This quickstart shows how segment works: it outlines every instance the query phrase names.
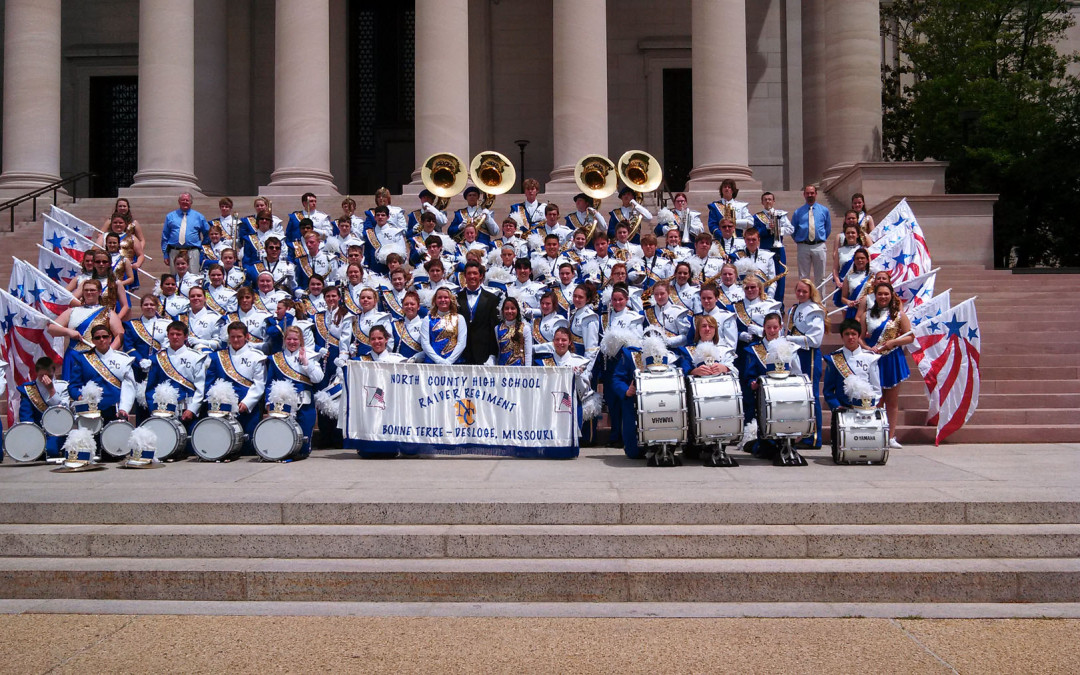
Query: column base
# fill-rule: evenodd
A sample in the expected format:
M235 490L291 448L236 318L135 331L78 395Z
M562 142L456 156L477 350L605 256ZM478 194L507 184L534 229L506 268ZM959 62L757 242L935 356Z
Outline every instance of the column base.
M269 185L259 187L259 194L271 197L293 196L298 197L305 192L312 192L321 196L335 196L340 195L331 173L319 169L298 167L286 167L275 170L271 175L271 181Z
M846 207L853 193L860 192L864 194L867 207L871 208L893 196L907 196L945 194L945 173L948 163L928 160L919 162L865 162L838 164L827 171L823 183L827 192Z
M582 191L575 180L575 165L555 167L551 173L548 181L543 187L543 201L557 204L560 208L562 217L576 209L571 198Z
M5 172L0 175L0 189L5 193L16 193L11 196L18 196L41 188L59 180L61 176L35 172Z
M184 192L190 192L194 198L204 196L198 186L195 175L181 172L160 170L146 170L137 172L134 176L132 186L118 190L120 196L176 196Z
M760 182L754 180L752 171L749 166L732 164L707 164L698 166L691 170L686 190L697 192L717 192L722 181L729 178L734 179L737 183L740 190L760 191L762 187Z

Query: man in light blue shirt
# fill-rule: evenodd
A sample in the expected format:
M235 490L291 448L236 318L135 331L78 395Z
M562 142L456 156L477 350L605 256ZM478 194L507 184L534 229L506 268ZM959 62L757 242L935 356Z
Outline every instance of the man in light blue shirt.
M209 225L204 216L191 208L192 202L192 194L185 192L178 197L178 209L168 213L165 217L161 241L162 251L169 261L170 268L175 275L174 260L182 252L194 249L200 249L208 233Z
M807 278L812 279L815 285L819 285L824 279L828 237L831 233L831 218L828 208L816 202L817 188L811 184L804 186L803 195L806 203L794 212L791 218L793 229L793 239L797 244L797 254L798 274L800 279Z

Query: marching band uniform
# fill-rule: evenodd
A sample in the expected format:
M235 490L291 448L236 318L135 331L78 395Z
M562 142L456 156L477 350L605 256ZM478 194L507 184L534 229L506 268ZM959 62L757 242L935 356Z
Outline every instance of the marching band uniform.
M822 307L810 300L790 307L787 313L786 330L787 339L798 346L798 355L802 372L810 376L815 397L814 402L817 430L816 434L811 443L815 448L820 448L822 435L822 413L819 393L822 375L822 357L820 348L825 334L825 312Z
M188 271L181 277L178 276L177 283L178 294L187 297L189 290L194 287L202 287L203 283L203 277Z
M156 317L149 319L142 317L123 322L124 330L123 351L134 358L133 364L137 382L144 381L149 371L141 366L141 361L150 359L167 341L167 327L171 320Z
M610 431L609 444L619 445L623 443L622 434L622 417L623 407L615 393L614 376L615 368L619 361L619 353L611 357L603 355L600 379L603 384L603 396L609 415ZM641 312L631 309L628 302L627 308L620 312L612 310L602 316L602 328L607 340L614 339L608 334L611 329L630 331L636 339L642 339L645 326L645 317Z
M632 277L628 269L628 280L637 285L647 288L660 281L670 279L674 274L674 265L668 257L657 251L652 257L644 258L641 272L635 271Z
M190 332L186 343L191 347L204 352L209 351L217 351L226 340L225 328L226 322L224 316L204 307L202 311L197 313L189 313L187 322Z
M561 327L570 327L567 319L556 310L547 315L535 317L532 322L533 345L534 353L538 355L554 354L551 342L557 329Z
M296 413L296 420L300 426L306 439L298 455L299 459L307 458L311 450L311 440L316 420L316 411L313 399L317 384L322 382L324 373L317 355L308 355L306 366L300 363L298 351L292 352L285 348L267 358L267 380L268 386L279 380L287 381L294 386L300 396L300 405Z
M389 288L383 288L378 291L379 306L383 312L388 313L394 320L404 318L404 312L401 305L402 299L409 289L403 288L399 292L391 287Z
M699 284L703 284L712 279L718 277L725 261L722 259L710 256L702 258L693 253L686 261L691 265L692 277L692 281Z
M879 355L878 364L880 386L883 390L895 387L908 378L910 371L902 348L896 348L884 354ZM872 347L882 344L891 339L898 337L899 333L899 316L890 320L889 313L887 309L881 311L879 316L875 317L871 308L865 312L866 327L871 336L864 341ZM871 301L868 306L873 309L872 296L868 296Z
M410 320L403 318L393 321L393 341L397 348L398 353L411 362L421 363L426 360L422 344L422 335L428 328L428 323L425 316L418 315Z
M626 456L632 459L642 458L641 448L638 443L637 428L636 396L627 396L628 388L635 384L635 375L638 370L644 370L645 366L644 355L639 347L629 346L622 348L615 367L612 380L614 396L621 408L622 436ZM683 367L674 365L682 360L674 354L670 354L668 364L673 367Z
M502 366L524 366L533 364L533 351L532 336L529 323L519 320L509 324L505 321L500 321L494 328L498 354L493 358L494 364ZM523 337L520 349L515 344L513 338L519 334Z
M676 282L672 282L672 288L675 292L668 297L670 301L687 309L693 314L697 314L701 313L700 297L699 298L700 288L689 282L681 286Z
M209 390L219 380L227 381L233 388L240 402L246 406L247 413L237 413L237 420L243 427L248 437L245 447L245 454L255 454L250 440L262 414L258 406L266 387L266 355L248 343L239 350L235 350L230 346L209 354L206 360L205 389Z
M16 387L20 395L19 416L19 422L31 422L41 428L42 413L51 406L62 406L67 407L71 404L68 392L69 383L58 379L53 379L53 391L52 395L36 379ZM46 441L46 457L61 457L64 437L57 437L49 435ZM0 374L4 370L7 364L0 359ZM2 461L2 453L0 453L0 461Z
M566 225L558 224L553 228L548 227L545 219L538 226L531 230L529 234L538 234L542 238L546 238L549 234L553 234L559 237L561 247L566 245L567 241L572 239L573 234L575 230ZM566 216L566 222L570 222L570 216Z
M420 219L425 211L434 214L436 221L435 227L442 228L446 226L448 220L446 214L442 211L438 209L431 202L422 202L421 207L411 212L408 217L406 223L406 230L410 235L420 229Z
M757 418L757 401L758 391L751 386L760 376L777 369L775 363L766 363L769 341L763 337L747 345L742 351L741 385L743 396L744 424ZM748 442L747 446L756 457L772 457L778 450L774 441L762 439L761 434L765 432L759 419L759 436L757 440ZM793 375L803 375L797 352L786 365Z
M418 270L422 270L422 265L429 259L426 244L426 239L431 236L436 236L441 240L443 252L454 250L457 246L457 242L447 235L433 230L429 232L420 232L408 240L410 251L408 257L409 264ZM450 256L443 256L444 265L452 264L455 261Z
M620 221L627 221L630 225L628 241L635 244L640 244L641 223L653 220L653 214L647 209L632 199L629 206L620 206L609 212L608 231L608 236L614 240L616 227Z
M643 258L643 252L640 246L631 241L621 242L615 240L608 246L615 257L621 261L627 261L633 258Z
M249 333L249 345L261 345L266 338L266 324L267 320L272 318L271 314L253 305L247 313L240 309L235 312L228 315L228 324L237 321L244 323L248 329Z
M242 221L239 217L234 214L213 219L209 221L208 230L212 228L215 224L220 226L223 231L222 242L225 242L226 246L231 246L238 235L238 231Z
M576 354L569 348L561 357L554 351L542 355L537 354L533 365L541 367L566 367L574 369L574 390L579 402L583 401L592 391L590 384L590 372L592 365L588 358ZM582 412L580 404L578 410L577 421L579 428L583 425Z
M511 213L520 213L525 231L530 231L540 227L545 223L545 215L546 203L536 201L532 202L524 201L511 205Z
M434 310L427 318L427 330L421 331L421 345L428 362L447 365L452 365L458 362L466 345L468 327L464 316L458 313L442 314Z
M533 279L542 283L547 283L553 280L558 280L558 267L563 261L561 255L551 258L542 251L534 254L531 259L532 273Z
M246 267L248 283L252 288L257 288L257 280L260 273L269 272L273 277L275 286L285 287L291 290L297 287L296 273L293 264L280 258L276 261L271 263L264 260L257 261Z
M662 330L666 344L670 349L685 346L690 328L690 321L691 313L687 308L676 305L669 301L664 305L653 304L645 309L646 328L654 325Z
M717 240L721 237L720 222L725 216L725 211L729 213L737 228L737 234L741 234L742 230L751 226L752 221L747 203L733 199L726 199L722 198L709 204L708 210L709 214L708 223L709 230Z
M237 307L236 292L223 283L219 286L215 286L208 284L205 289L206 307L215 312L224 315L236 311Z
M572 347L575 353L585 356L591 360L595 359L599 349L600 319L591 306L587 305L579 309L574 308L570 312L568 324L572 339Z
M224 285L234 291L247 282L247 275L243 269L234 265L234 266L224 270L225 274L224 281Z
M783 245L783 236L792 236L794 229L785 211L774 208L770 210L763 209L754 215L752 225L760 233L760 249L772 251L777 266L787 269L786 250ZM774 296L783 299L786 279L782 277L777 281Z
M754 268L767 280L773 279L777 276L773 253L759 248L756 252L752 253L745 249L738 251L733 260L744 259L749 259L753 261ZM775 298L778 292L776 283L771 283L765 289L765 294L771 299ZM746 276L744 274L740 281Z
M662 242L668 231L675 230L680 232L682 244L687 247L691 247L696 236L704 231L704 226L700 218L700 212L689 209L683 211L671 211L674 221L664 225L658 223L654 229L654 233Z
M147 380L146 398L149 410L154 411L157 407L154 397L154 390L160 383L167 383L175 387L178 393L177 415L184 411L190 412L197 418L205 396L206 369L205 364L206 355L184 346L177 350L167 346L153 356ZM175 456L178 460L188 454L186 445ZM196 420L194 419L185 424L189 433Z
M319 357L319 352L316 345L314 322L306 319L297 319L292 311L287 311L282 319L277 318L276 314L267 319L265 326L266 338L261 347L264 352L271 355L282 349L285 329L294 325L300 329L304 340L304 347L307 353Z
M407 255L404 224L400 225L394 224L392 217L385 225L380 227L372 220L370 225L366 226L364 231L366 243L364 250L365 267L373 272L381 274L387 273L389 268L379 257L380 252L385 246L390 251L397 251L404 259Z
M733 310L736 315L738 331L738 346L736 354L736 362L740 371L744 371L746 366L743 360L746 346L755 340L763 337L764 316L774 312L780 314L783 310L780 302L765 298L758 297L755 301L749 301L745 297L733 303Z
M328 215L316 209L316 210L309 213L304 210L298 210L290 213L288 223L286 227L286 239L290 242L296 241L300 239L300 221L306 218L310 219L314 229L320 236L320 238L324 240L333 234L334 226Z
M828 407L834 411L841 408L847 408L861 405L862 401L853 401L845 394L844 383L849 376L862 377L868 380L875 395L874 400L868 403L875 405L881 394L881 390L877 363L879 356L858 346L853 352L843 347L831 353L824 361L824 382L822 394ZM835 427L833 437L836 438Z
M363 312L353 317L351 324L351 330L341 336L340 347L342 353L352 356L362 356L371 352L370 331L373 326L381 325L390 332L394 319L389 313L383 312L376 308L367 312ZM395 346L394 337L389 335L387 345L387 350L393 351Z
M720 347L732 354L731 364L723 362L730 367L737 359L739 326L736 314L722 307L719 300L711 312L699 311L698 315L705 314L713 317L717 322Z
M67 327L78 331L86 342L91 342L91 329L96 324L106 322L108 313L102 305L83 305L71 308ZM85 343L77 340L69 340L64 356L62 370L62 379L71 382L71 372L75 357L79 353L84 353L94 349Z
M371 351L361 356L354 357L352 360L365 362L386 363L400 363L408 360L404 356L398 353L392 352L387 349L380 353Z
M492 212L488 209L484 209L479 205L472 207L467 205L455 211L453 220L446 232L452 237L458 237L466 223L471 223L476 226L478 237L496 236L499 232L499 228L492 216Z
M318 275L326 279L333 270L332 257L325 247L321 246L319 251L315 255L311 255L305 248L302 254L293 251L293 263L295 287L306 288L312 276Z
M635 286L627 286L628 296L628 301L627 308L637 312L643 316L643 306L642 289ZM601 310L605 315L610 307L610 302L613 286L609 285L601 292L600 306Z
M103 353L93 349L85 353L77 353L73 359L68 391L73 401L81 396L83 387L89 382L95 382L101 386L103 392L98 407L102 414L103 421L115 420L117 408L130 412L135 402L135 387L134 372L131 366L133 357L113 349Z
M729 311L734 311L734 304L739 301L744 299L745 295L742 288L738 283L727 286L721 282L717 284L718 294L717 306L722 306Z
M538 282L530 280L523 283L515 279L507 285L507 293L518 300L524 320L530 321L539 316L539 299L546 289L546 287Z
M564 285L560 281L556 280L552 287L556 291L555 296L558 306L556 311L558 311L569 317L573 307L573 295L574 291L577 287L577 283L573 282Z
M661 253L671 262L672 266L680 262L685 261L694 255L694 250L690 248L679 245L679 246L668 247L666 246L657 250Z
M223 238L217 243L208 242L203 244L199 254L199 269L204 270L212 264L221 264L221 252L226 248L231 248L230 242Z
M745 242L741 237L735 236L729 239L724 239L721 234L714 240L713 249L718 249L727 261L733 261L738 252L745 249Z
M278 303L282 300L290 297L290 293L276 288L267 293L256 290L254 294L254 307L267 312L269 314L273 314L276 309Z
M404 233L407 229L408 223L403 208L391 204L387 204L388 213L387 225L396 227ZM367 209L364 214L364 219L363 228L366 234L368 229L375 228L375 223L374 214L372 209Z

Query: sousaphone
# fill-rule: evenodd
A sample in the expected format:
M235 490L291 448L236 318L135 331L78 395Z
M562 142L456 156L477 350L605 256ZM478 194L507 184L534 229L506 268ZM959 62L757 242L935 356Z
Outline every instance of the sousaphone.
M584 156L575 166L574 173L575 181L579 189L594 200L593 208L598 209L601 200L614 194L617 188L617 175L614 163L605 156L597 154Z
M451 153L436 153L427 158L421 168L421 179L426 188L434 194L437 198L435 205L439 210L445 210L449 202L450 198L460 193L465 188L468 178L464 163L455 155Z
M490 150L478 154L471 160L469 174L473 182L481 191L483 196L481 206L489 210L494 203L495 197L511 190L516 182L516 172L510 160L504 155L496 151Z
M623 183L638 193L637 200L641 200L643 193L655 191L663 182L663 172L658 162L653 156L646 152L638 150L631 150L624 153L619 159L617 167L619 177Z

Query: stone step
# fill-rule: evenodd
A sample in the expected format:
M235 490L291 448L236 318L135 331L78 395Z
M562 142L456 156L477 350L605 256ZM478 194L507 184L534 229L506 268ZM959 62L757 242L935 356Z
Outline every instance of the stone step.
M1050 341L1042 340L1027 342L1018 341L1016 335L992 336L992 340L988 338L983 340L981 346L981 354L987 357L1000 354L1075 354L1080 353L1080 341L1068 339L1062 339Z
M7 557L119 558L650 558L1027 558L1080 556L1080 524L1051 525L491 525L0 525L0 546Z
M868 559L368 559L363 560L84 558L75 561L61 558L0 558L0 597L12 599L87 599L261 601L394 602L907 602L1080 602L1080 561L1074 558Z
M1080 408L1080 394L1074 393L1035 395L1030 401L1023 401L1024 405L1037 405L1041 408L1065 409ZM998 409L1005 409L1018 403L1017 396L1020 392L1012 394L1005 393L999 394L994 393L988 394L983 391L980 395L979 408ZM899 398L900 408L904 410L925 410L927 406L927 398L925 393L913 394L902 392Z
M1080 367L1076 366L1047 367L1033 367L1029 368L1019 367L1008 367L986 366L980 365L980 375L982 379L991 380L1034 380L1071 379L1080 377Z
M1080 380L990 380L982 378L980 388L982 397L992 394L1059 394L1080 393ZM910 378L900 385L902 397L909 395L921 395L925 398L926 387L918 372L914 371Z
M972 443L997 443L1001 444L1022 443L1073 443L1080 442L1080 424L1063 424L1026 426L1000 425L974 425L969 423L948 437L947 442L951 444ZM936 432L933 427L915 426L900 426L896 433L898 440L905 444L933 444Z
M1080 408L1058 409L1051 408L1041 409L990 409L980 406L973 415L966 425L1021 425L1025 426L1065 424L1074 425L1080 425ZM927 410L902 410L900 416L901 425L920 426L925 425Z

